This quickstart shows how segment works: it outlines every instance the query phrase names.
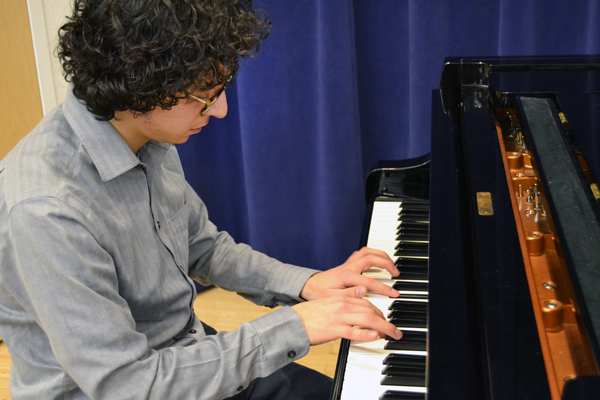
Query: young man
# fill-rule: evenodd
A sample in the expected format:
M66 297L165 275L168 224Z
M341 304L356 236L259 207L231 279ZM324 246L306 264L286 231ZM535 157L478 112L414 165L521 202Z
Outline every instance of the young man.
M270 22L245 1L209 0L75 0L73 17L60 30L59 54L71 89L64 104L52 112L0 163L0 336L6 341L12 358L11 391L12 399L220 399L228 397L278 399L327 398L332 380L293 363L308 352L309 346L341 338L369 340L384 334L398 338L402 334L362 297L370 290L397 297L398 292L360 273L373 266L398 274L387 254L363 248L338 267L324 273L281 263L234 241L210 223L204 204L186 182L174 145L201 131L211 117L224 118L227 112L225 87L236 74L240 57L253 57L270 30ZM236 291L258 304L286 306L230 332L217 333L197 319L192 308L196 293L192 279Z

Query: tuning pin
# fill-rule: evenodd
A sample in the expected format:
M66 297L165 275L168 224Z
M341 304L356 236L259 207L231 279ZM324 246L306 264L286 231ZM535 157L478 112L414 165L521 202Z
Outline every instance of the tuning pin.
M527 189L527 198L526 202L529 204L533 204L534 200L534 192L533 187L529 187L531 188Z
M535 195L534 208L537 212L538 211L542 210L542 203L541 198L539 193L536 193Z

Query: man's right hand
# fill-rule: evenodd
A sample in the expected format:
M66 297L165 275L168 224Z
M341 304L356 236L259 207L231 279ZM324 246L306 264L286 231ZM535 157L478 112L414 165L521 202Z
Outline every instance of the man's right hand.
M373 340L386 335L399 340L402 336L402 332L386 320L381 312L367 300L358 298L336 296L322 299L304 302L291 306L300 316L308 334L311 345L316 345L342 338L353 340Z

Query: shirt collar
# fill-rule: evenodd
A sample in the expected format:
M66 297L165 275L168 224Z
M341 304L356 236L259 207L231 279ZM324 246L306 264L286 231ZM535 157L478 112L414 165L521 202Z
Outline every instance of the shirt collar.
M120 175L141 164L160 164L164 158L167 152L172 145L153 141L146 144L139 150L140 159L134 154L120 135L108 121L98 121L90 111L75 97L70 87L67 94L64 106L65 117L72 127L99 173L103 183Z

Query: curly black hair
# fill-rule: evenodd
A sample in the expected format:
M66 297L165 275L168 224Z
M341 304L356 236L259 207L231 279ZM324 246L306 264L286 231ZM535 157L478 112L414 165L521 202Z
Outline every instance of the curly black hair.
M73 16L59 30L58 56L62 63L65 80L72 82L74 95L84 102L97 119L106 121L114 118L115 112L128 110L139 113L146 113L158 107L168 109L193 92L208 90L227 81L237 73L240 58L250 58L257 54L261 44L269 34L272 24L262 12L256 11L249 0L74 0Z

